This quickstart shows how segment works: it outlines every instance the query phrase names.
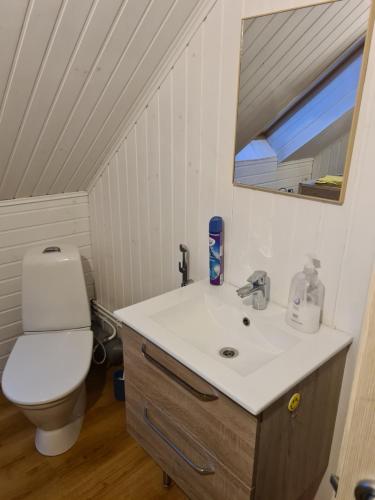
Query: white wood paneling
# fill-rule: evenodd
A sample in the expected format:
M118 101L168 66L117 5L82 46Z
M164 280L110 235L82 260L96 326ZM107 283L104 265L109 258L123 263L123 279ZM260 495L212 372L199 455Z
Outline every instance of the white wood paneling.
M276 172L278 165L276 156L272 157L255 160L251 160L235 161L235 168L234 177L235 181L241 182L241 179L249 176L263 173L267 173Z
M162 279L156 286L165 291L178 286L180 277L177 271L179 241L186 241L190 246L192 277L198 279L206 277L208 272L207 230L208 218L213 215L223 215L225 220L225 280L241 285L253 269L265 268L270 274L272 300L286 305L291 276L302 267L306 253L315 252L322 262L321 277L326 286L324 321L358 337L375 247L375 228L372 219L375 208L375 199L372 193L375 177L373 166L375 126L375 100L372 90L375 86L375 39L372 45L346 199L343 207L235 187L232 182L237 82L240 42L241 18L307 5L309 0L266 0L260 3L249 0L218 0L203 22L197 24L195 33L187 47L184 42L176 52L173 67L165 73L163 82L149 93L148 107L138 107L135 120L123 124L124 139L117 143L116 152L104 163L89 192L90 215L92 219L95 274L99 300L109 308L123 306L147 297L156 290L151 266L160 266ZM116 211L119 205L120 223L112 236L121 243L115 258L106 260L105 247L108 233L105 225L109 215L106 205L107 175L114 175L118 183L111 206ZM334 472L350 383L355 352L354 346L348 365L345 388L341 400L337 428L329 470ZM154 251L150 213L159 217L162 251ZM150 197L149 172L157 173L159 168L159 184L152 178L152 185L158 192ZM318 498L324 500L330 496L329 483L325 480ZM111 279L113 271L120 274L122 287ZM148 126L155 111L158 117L158 126ZM155 159L150 154L150 147L157 151ZM114 295L109 289L115 283Z
M73 195L59 195L21 199L10 202L0 202L0 364L5 362L17 336L22 335L21 293L22 258L25 252L33 246L43 244L49 245L65 243L78 245L81 254L85 276L90 297L94 297L94 288L92 272L92 262L88 207L88 197L86 193L78 193ZM0 366L0 380L2 369Z
M0 8L0 199L6 199L84 190L100 165L99 160L120 131L119 125L127 116L136 102L141 99L169 52L173 49L176 37L185 31L194 17L199 14L200 4L206 4L209 0L79 0L2 0Z
M321 151L314 157L313 172L312 177L315 179L324 176L328 174L333 175L342 175L346 159L347 147L349 137L349 133L347 133L337 139L332 144Z
M193 275L197 275L207 268L206 257L207 249L205 233L208 218L214 211L218 171L216 167L218 103L220 99L220 80L212 82L209 73L211 65L221 66L220 54L216 48L222 43L222 34L218 27L224 23L220 5L213 10L184 51L127 136L90 194L90 201L93 206L93 213L98 214L102 211L105 201L109 197L107 177L115 171L114 164L122 174L122 179L127 184L120 185L119 196L128 200L128 217L122 234L129 234L129 249L125 240L118 253L118 257L128 252L128 261L123 263L122 272L129 276L124 287L131 288L125 303L132 303L178 286L180 277L176 271L179 257L179 242L185 242L200 249L191 254L191 267ZM115 292L112 283L98 277L96 281L98 300L108 307L113 308L124 304L123 297L118 290L116 297L110 295ZM105 246L111 236L106 232L100 231L98 245ZM187 108L189 96L193 102L200 102L201 106ZM121 269L121 262L118 258L112 264L115 269ZM212 120L215 127L202 126ZM101 227L99 216L97 225L93 220L94 227ZM201 60L206 61L204 68Z
M252 165L252 161L240 162L236 162L236 174L241 174L236 176L236 182L249 186L255 186L276 189L292 189L298 193L298 184L312 179L313 161L312 157L304 159L284 162L277 165L277 161L254 161L255 165ZM242 162L247 164L242 166Z
M366 31L370 0L343 0L343 1L303 8L251 19L244 22L244 29L238 102L237 151L241 150L252 138L264 130L288 104L309 87L314 80Z
M149 104L141 111L134 126L130 125L125 139L118 144L117 150L104 167L103 173L93 185L89 195L97 241L98 253L107 257L97 270L98 297L109 309L132 303L178 286L180 277L177 268L179 256L178 244L185 241L191 247L191 275L196 279L206 275L207 263L207 226L209 217L220 211L222 200L231 207L224 209L231 217L238 190L231 187L231 130L228 131L228 160L222 168L218 160L223 154L217 126L223 100L219 81L232 81L231 93L235 93L235 71L229 72L228 60L234 53L227 53L227 59L223 60L224 51L219 51L228 35L221 30L227 29L222 12L226 7L219 1L196 32L160 85L150 97ZM257 173L259 183L279 181L283 183L292 176L301 181L311 177L312 159L303 160L299 179L297 172L301 166L300 161L293 161L279 167L275 178ZM239 273L244 277L256 264L248 262L234 262L226 258L226 277L240 285ZM338 285L333 283L328 295L325 321L334 325L334 298ZM320 214L314 220L318 229L323 223L320 218L323 207L318 203L313 203L307 214ZM285 287L277 284L274 299L283 304L287 302ZM291 249L295 237L297 249L302 238L292 224L289 238ZM119 268L123 274L122 287L118 284L113 288L111 278ZM298 256L288 274L303 264L303 252L297 252ZM116 241L121 227L121 247L112 252L109 242ZM120 222L112 234L108 210L112 211L111 217ZM240 15L233 14L236 20L230 29L239 30ZM338 269L339 261L326 263L327 268ZM318 251L317 240L308 238L314 246L310 251ZM248 190L246 197L265 196ZM268 252L268 259L277 254L277 248ZM234 241L230 239L228 253L233 252ZM227 178L226 184L220 186L221 178ZM253 201L253 210L257 212L257 201ZM235 212L233 221L242 220ZM111 182L118 187L110 192ZM287 278L282 274L279 279L284 283ZM231 226L225 230L227 235L233 230ZM116 176L116 181L109 181L108 177ZM239 37L238 31L236 45L238 51ZM118 216L117 202L121 208ZM308 243L302 249L308 251Z

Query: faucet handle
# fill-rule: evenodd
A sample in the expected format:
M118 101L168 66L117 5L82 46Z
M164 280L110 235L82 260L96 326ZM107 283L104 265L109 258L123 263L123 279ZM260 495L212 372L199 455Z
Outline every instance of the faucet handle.
M251 276L247 279L248 282L252 284L256 284L260 285L265 284L265 281L267 277L267 273L266 271L258 270L254 272L253 272Z

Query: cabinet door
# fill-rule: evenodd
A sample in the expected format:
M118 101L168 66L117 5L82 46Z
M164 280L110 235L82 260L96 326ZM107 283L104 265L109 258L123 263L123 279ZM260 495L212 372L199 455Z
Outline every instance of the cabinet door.
M343 371L345 366L346 350L344 350L295 386L277 401L263 412L259 431L256 461L256 476L255 499L260 500L268 499L277 500L312 500L327 468L335 423ZM298 408L291 413L288 408L288 404L295 393L300 393L301 399Z

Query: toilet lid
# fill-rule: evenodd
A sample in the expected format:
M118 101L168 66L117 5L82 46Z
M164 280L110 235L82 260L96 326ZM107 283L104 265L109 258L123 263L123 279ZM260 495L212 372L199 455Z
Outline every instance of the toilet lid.
M27 334L18 338L8 359L3 373L2 384L3 393L8 399L16 404L25 405L39 405L60 399L74 390L84 381L90 366L92 350L93 336L91 330L83 330L79 331L70 331L51 333Z

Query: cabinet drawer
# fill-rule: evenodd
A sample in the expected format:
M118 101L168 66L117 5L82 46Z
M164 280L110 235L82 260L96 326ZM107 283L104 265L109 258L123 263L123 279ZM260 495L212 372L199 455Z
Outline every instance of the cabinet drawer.
M246 487L239 479L234 476L214 457L191 436L183 431L179 424L170 419L167 415L144 397L128 380L126 386L126 394L127 398L126 409L127 427L128 431L156 461L176 482L186 493L191 499L208 500L216 499L227 500L249 500L251 492L250 488Z
M126 380L135 386L146 399L152 402L159 408L172 420L178 422L180 427L190 435L222 463L250 489L252 484L257 426L257 419L217 390L179 362L132 330L126 327L123 329L126 373Z

